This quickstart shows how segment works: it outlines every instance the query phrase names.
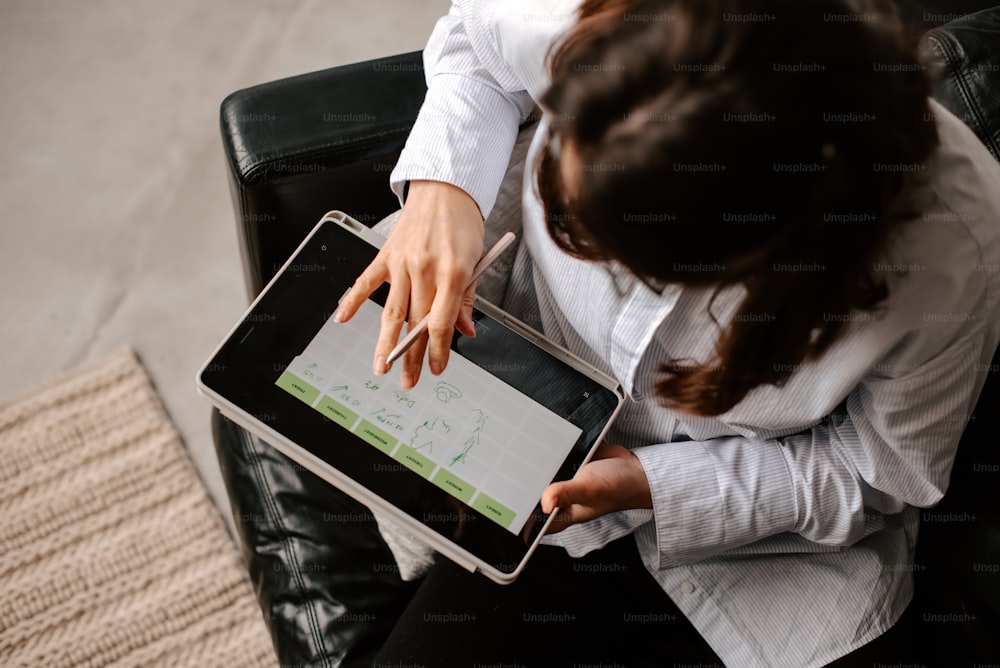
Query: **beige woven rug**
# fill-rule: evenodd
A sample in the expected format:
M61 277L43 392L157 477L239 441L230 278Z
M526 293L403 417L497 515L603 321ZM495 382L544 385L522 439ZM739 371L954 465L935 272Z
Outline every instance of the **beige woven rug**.
M152 666L189 667L276 666L269 638L239 556L142 367L127 348L77 370L18 402L0 406L0 666Z

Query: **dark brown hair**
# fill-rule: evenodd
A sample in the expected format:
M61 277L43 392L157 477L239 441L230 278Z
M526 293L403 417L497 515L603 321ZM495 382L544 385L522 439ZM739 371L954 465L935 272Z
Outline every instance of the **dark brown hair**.
M732 321L720 327L715 360L675 360L665 365L656 390L670 406L699 415L718 415L730 409L761 383L781 385L801 361L816 359L839 337L851 312L878 309L888 290L873 268L901 224L915 213L899 209L904 175L918 170L938 141L927 103L928 82L896 19L871 5L862 7L833 0L586 0L575 28L551 53L552 86L541 100L550 115L552 136L573 144L581 160L575 193L569 198L552 143L541 154L536 177L550 235L563 250L583 259L620 262L641 279L713 288L741 284L746 293Z

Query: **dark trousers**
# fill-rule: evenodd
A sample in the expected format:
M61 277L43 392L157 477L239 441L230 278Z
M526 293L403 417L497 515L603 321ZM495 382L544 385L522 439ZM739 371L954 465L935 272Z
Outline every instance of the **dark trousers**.
M724 665L644 567L631 537L626 537L580 559L570 558L562 548L541 546L513 585L498 585L478 574L471 574L443 558L432 568L396 625L375 661L376 668L458 667L477 668L567 667L574 668L671 667L689 665L705 668ZM871 666L892 657L906 655L905 631L899 624L877 640L832 664L840 667Z
M633 539L628 536L580 559L571 559L561 547L540 546L520 577L509 585L498 585L478 574L471 574L443 558L431 569L376 659L375 666L476 667L579 667L670 666L675 663L723 664L641 564Z

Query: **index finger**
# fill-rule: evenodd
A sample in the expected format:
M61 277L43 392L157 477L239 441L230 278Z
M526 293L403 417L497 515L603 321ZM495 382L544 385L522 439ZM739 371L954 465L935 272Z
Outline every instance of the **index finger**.
M340 323L347 322L353 316L364 301L380 286L389 278L388 268L378 255L355 281L349 290L341 300L339 305L333 316L334 321Z

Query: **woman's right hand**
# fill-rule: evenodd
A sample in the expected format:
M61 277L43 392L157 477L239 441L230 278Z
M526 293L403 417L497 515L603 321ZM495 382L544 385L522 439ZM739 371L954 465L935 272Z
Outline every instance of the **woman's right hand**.
M402 389L410 389L418 381L426 349L431 372L438 375L446 368L454 327L467 336L476 335L471 317L475 286L468 286L474 267L482 255L484 239L483 219L477 204L464 190L447 183L432 181L411 181L404 207L396 224L377 256L356 280L348 294L342 300L334 318L338 323L349 320L364 301L386 280L390 284L373 361L373 371L380 375L389 371L385 361L399 339L403 321L407 320L415 326L427 313L431 314L427 336L416 341L403 356Z

